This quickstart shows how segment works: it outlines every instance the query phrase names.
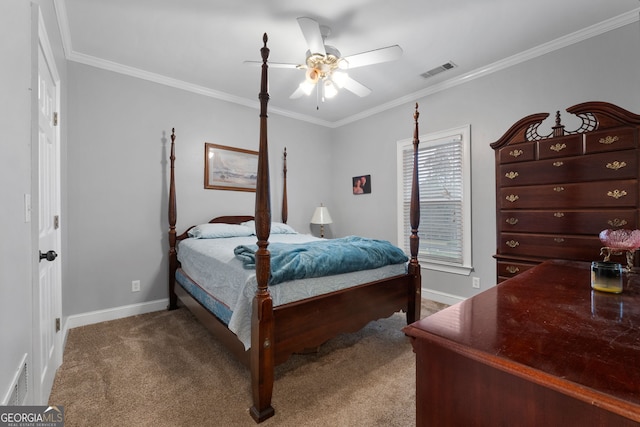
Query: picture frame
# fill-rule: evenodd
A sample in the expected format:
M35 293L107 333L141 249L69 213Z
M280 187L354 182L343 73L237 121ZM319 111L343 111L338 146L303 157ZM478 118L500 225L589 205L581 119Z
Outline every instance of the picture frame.
M225 190L255 192L257 181L258 152L244 149L210 143L205 143L204 189Z
M371 175L360 175L352 178L352 191L354 195L367 194L371 194Z

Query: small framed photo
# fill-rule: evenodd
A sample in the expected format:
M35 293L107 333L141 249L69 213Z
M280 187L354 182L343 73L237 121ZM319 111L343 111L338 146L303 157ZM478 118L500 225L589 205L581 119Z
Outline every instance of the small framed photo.
M257 181L258 151L254 151L209 143L205 143L205 154L204 189L211 189L255 192Z
M352 178L352 182L353 194L356 195L363 194L367 194L371 193L371 175L361 175Z

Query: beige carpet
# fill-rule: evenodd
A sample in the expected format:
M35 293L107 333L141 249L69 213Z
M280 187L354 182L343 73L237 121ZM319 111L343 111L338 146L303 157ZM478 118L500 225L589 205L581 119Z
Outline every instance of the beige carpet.
M170 312L163 311L72 329L69 333L62 365L56 375L49 404L65 406L65 426L254 426L248 411L251 402L250 371L232 358L185 308ZM341 335L324 344L317 354L297 355L277 368L272 402L276 415L260 425L269 426L415 426L415 359L409 339L400 331L406 321L404 314L396 314L389 318L371 323L358 333ZM422 311L423 317L446 306L424 300Z

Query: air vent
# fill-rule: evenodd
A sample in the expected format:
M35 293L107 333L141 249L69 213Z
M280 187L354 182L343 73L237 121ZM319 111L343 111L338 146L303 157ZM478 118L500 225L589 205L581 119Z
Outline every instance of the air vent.
M432 69L420 75L424 78L429 78L448 70L449 70L456 67L456 64L455 64L451 61L448 62Z
M25 405L28 391L28 366L26 360L26 355L18 370L15 378L13 382L9 393L6 402L3 402L4 405L17 406Z

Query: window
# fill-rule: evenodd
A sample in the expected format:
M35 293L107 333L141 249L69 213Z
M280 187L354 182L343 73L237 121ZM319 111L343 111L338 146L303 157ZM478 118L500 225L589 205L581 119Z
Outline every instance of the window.
M418 151L418 177L420 193L419 260L423 267L448 272L469 275L472 269L471 260L470 152L470 125L458 128L421 136ZM409 139L397 142L398 180L398 237L399 245L409 254L410 219L409 221L413 163L413 140Z

